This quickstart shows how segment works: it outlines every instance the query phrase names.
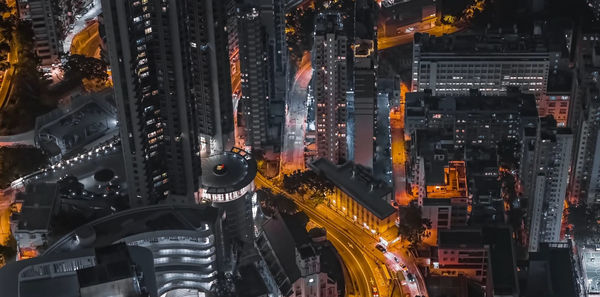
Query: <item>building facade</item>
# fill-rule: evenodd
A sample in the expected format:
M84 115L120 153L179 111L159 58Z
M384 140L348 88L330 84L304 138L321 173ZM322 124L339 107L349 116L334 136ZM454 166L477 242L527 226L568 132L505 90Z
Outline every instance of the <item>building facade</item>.
M549 69L554 68L555 59L551 59L551 54L540 35L531 36L515 33L502 33L486 32L485 34L461 33L450 36L435 37L427 34L415 34L413 51L412 82L412 90L421 91L431 88L433 95L450 95L467 94L470 89L479 89L484 95L499 95L505 93L510 85L518 87L524 92L540 95L546 92L548 83Z
M120 125L131 206L156 203L167 198L174 202L192 202L199 185L200 167L200 156L223 150L227 136L233 129L233 117L225 19L225 1L126 1L106 0L102 2L116 100L119 113Z
M347 130L347 101L346 97L347 87L347 38L344 32L342 18L339 13L320 13L315 21L314 43L312 51L313 85L314 99L316 103L316 140L318 157L326 158L335 163L341 163L347 159L347 142L346 138Z
M529 236L529 252L536 252L541 242L560 242L561 225L569 178L569 170L571 162L573 146L573 136L569 128L556 128L556 122L551 118L542 118L535 147L535 157L533 181L528 193L530 209Z
M268 125L269 92L268 71L269 71L268 48L266 42L266 33L261 22L259 10L253 7L244 9L241 11L238 24L240 45L239 52L241 71L241 80L242 90L241 103L244 107L242 116L244 120L246 142L246 146L256 149L262 149L267 145L268 139Z
M40 65L49 69L54 64L59 63L59 54L61 53L60 42L57 32L52 0L18 0L20 19L31 20L34 36L34 49L36 56L40 58Z
M336 165L323 157L309 164L311 169L331 182L334 186L334 194L327 197L327 202L328 206L344 215L349 220L363 227L365 231L374 236L383 237L390 235L390 240L396 237L398 234L384 234L396 225L398 215L396 209L391 206L393 199L393 189L383 182L374 179L368 170L360 165L356 165L351 162L347 162L342 165Z

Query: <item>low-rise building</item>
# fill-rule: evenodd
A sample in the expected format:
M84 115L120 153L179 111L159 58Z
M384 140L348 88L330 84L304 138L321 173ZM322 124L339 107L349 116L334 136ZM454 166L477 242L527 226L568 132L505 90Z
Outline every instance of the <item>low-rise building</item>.
M438 242L437 259L433 260L432 274L447 276L465 276L470 279L480 282L485 288L486 296L509 297L518 297L520 291L517 276L515 253L510 228L506 227L485 227L481 228L468 228L448 230L441 230L438 234Z
M385 238L384 233L394 227L398 216L395 208L391 205L393 198L393 189L385 183L375 179L366 168L352 162L348 162L342 165L336 165L326 159L322 158L309 164L310 168L327 179L335 186L334 194L329 196L327 202L328 206L341 213L350 220L360 225L369 233ZM392 231L394 239L398 235Z
M57 208L58 187L56 183L34 183L26 186L25 192L17 194L16 200L17 208L20 208L20 212L14 213L11 219L11 230L17 242L18 259L22 259L34 257L38 255L48 242L47 236L50 228L51 217Z

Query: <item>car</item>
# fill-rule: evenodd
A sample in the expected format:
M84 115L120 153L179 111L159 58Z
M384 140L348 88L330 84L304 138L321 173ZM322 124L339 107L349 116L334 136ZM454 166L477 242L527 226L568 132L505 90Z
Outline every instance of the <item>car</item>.
M399 263L400 262L398 258L394 256L394 258L393 258L396 263Z
M380 251L384 253L387 251L385 247L384 246L380 244L376 244L376 246L375 247Z
M407 273L407 278L409 282L415 282L416 280L414 274L410 273Z
M373 286L372 289L372 296L375 297L379 297L378 291L377 287Z
M400 267L401 267L403 271L408 271L408 269L406 265L405 264L401 264Z

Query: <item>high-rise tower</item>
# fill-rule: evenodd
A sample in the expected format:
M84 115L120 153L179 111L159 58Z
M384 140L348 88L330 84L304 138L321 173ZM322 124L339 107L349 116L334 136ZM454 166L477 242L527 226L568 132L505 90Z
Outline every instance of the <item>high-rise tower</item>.
M156 203L167 198L173 202L193 202L194 192L199 188L200 164L200 155L223 150L227 135L233 130L231 92L225 23L225 1L205 0L201 1L181 0L102 0L116 100L119 111L121 133L130 198L132 206Z
M335 163L340 163L347 159L346 129L347 114L346 110L347 72L346 52L348 47L346 35L343 28L342 18L339 13L320 13L316 20L312 53L312 63L314 71L313 82L314 97L316 102L316 123L317 135L316 139L318 155Z

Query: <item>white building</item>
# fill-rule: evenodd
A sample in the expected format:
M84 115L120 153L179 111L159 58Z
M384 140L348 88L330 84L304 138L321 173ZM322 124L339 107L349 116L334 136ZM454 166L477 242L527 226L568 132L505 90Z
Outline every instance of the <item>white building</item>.
M529 232L529 252L536 252L541 242L560 242L561 225L568 182L568 177L571 160L573 140L573 136L569 128L556 128L556 122L550 118L542 118L535 146L534 177L532 178L533 184L528 192L531 218Z
M297 249L296 258L296 262L300 271L300 277L293 284L293 292L290 296L299 297L338 297L337 283L326 274L320 271L320 255L316 254L312 246L304 246Z
M430 88L433 95L451 95L468 94L470 89L479 89L483 95L499 95L505 93L510 85L518 87L524 92L539 95L544 94L547 89L549 70L558 67L559 60L554 53L549 52L541 37L537 35L531 36L516 34L488 33L484 35L467 33L448 36L436 37L425 34L415 34L413 52L412 81L412 90L420 92Z
M347 159L346 127L347 115L347 101L346 97L347 85L347 38L343 29L342 16L338 13L320 13L316 20L312 53L313 77L313 90L316 103L316 123L317 135L316 140L318 153L318 157L323 157L337 164Z

